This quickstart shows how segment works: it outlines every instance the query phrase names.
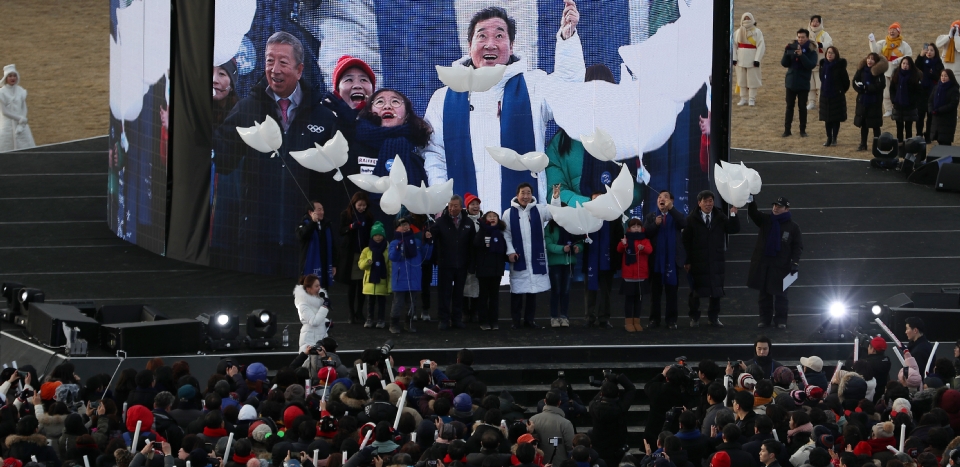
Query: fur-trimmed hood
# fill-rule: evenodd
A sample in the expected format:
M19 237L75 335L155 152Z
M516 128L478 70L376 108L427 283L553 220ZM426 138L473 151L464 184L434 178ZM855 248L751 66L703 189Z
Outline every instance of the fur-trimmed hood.
M361 410L366 404L369 400L363 400L355 399L349 396L347 392L345 392L340 395L340 399L342 403L343 403L351 409L356 410Z
M312 308L317 309L321 307L323 303L321 299L318 297L313 296L306 292L302 285L298 285L293 289L293 294L295 298L295 305L306 304ZM326 294L325 290L321 287L320 292Z
M889 68L889 62L882 56L880 56L880 60L872 67L870 68L872 76L880 76L884 74ZM860 63L858 67L858 71L866 67L866 57Z
M36 433L29 436L24 436L13 434L9 435L6 439L5 444L8 449L14 444L20 442L26 442L34 444L41 447L47 447L47 437L40 433Z

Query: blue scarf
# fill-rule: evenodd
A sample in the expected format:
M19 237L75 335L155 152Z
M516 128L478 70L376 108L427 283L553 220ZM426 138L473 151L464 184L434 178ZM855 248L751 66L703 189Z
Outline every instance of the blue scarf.
M949 82L945 83L941 83L937 86L934 97L934 105L931 111L935 111L947 105L948 103L948 91L954 86L953 82Z
M771 227L766 240L763 255L767 257L776 257L781 249L781 224L791 220L791 216L790 212L785 212L778 215L771 215Z
M870 67L864 67L861 72L861 80L863 84L864 90L862 95L861 102L866 106L873 104L877 102L877 94L870 92L868 89L876 77L873 76Z
M600 230L588 235L592 242L588 251L588 262L587 280L588 290L594 291L598 290L598 276L601 271L609 271L611 267L610 246L610 234L611 226L609 221L604 221Z
M820 67L821 91L821 95L828 98L835 97L839 90L838 90L833 81L833 70L836 65L838 60L830 61L825 59Z
M663 218L656 237L656 247L654 253L654 272L661 274L662 280L666 285L677 285L676 260L676 232L672 215L668 212ZM662 214L658 212L653 215L659 215Z
M619 174L621 169L615 162L609 161L602 161L593 156L584 148L580 184L580 193L588 197L594 193L606 193L606 186L611 185L614 178Z
M910 105L909 84L913 70L908 70L906 71L901 69L897 71L899 72L896 95L894 99L894 103L901 106L906 106Z
M371 268L368 282L372 284L379 284L381 280L389 277L386 266L384 254L387 244L386 239L378 243L371 239L369 245L372 255L373 264Z
M943 63L940 57L936 57L934 58L925 58L917 62L917 67L923 72L921 84L923 88L929 92L939 83L941 73L944 68Z
M332 266L333 249L332 236L330 231L321 225L319 229L314 229L311 240L308 247L302 275L318 274L322 287L326 288L330 286L332 275ZM324 237L325 239L325 255L321 255L321 243L319 234L320 228L326 230ZM324 271L321 273L317 272Z
M443 112L444 124L444 142L448 179L454 179L454 192L463 196L466 192L477 193L477 175L473 157L470 129L470 112L469 93L458 93L448 89L445 99ZM529 94L522 74L518 74L507 81L504 88L500 124L500 145L522 154L536 150L533 119ZM501 209L505 210L510 207L510 201L515 195L516 187L523 182L527 182L536 187L538 182L527 171L516 171L501 167Z
M415 258L417 254L416 236L412 231L408 231L406 234L399 232L395 232L394 238L398 243L398 249L402 251L404 258L409 259Z
M506 253L506 246L503 234L498 225L491 225L485 222L480 224L481 228L484 233L483 235L491 238L489 247L486 251L491 254L500 254L502 255Z
M637 261L638 255L638 251L635 243L646 238L645 234L642 232L627 232L625 236L627 240L625 255L625 265L634 265Z
M372 175L381 176L388 176L395 157L399 156L403 162L407 172L409 185L420 186L421 182L426 182L426 175L423 161L416 153L416 148L410 139L410 124L405 124L395 127L380 127L365 119L360 119L357 125L357 140L362 144L370 147L378 152L376 165Z
M527 204L531 234L530 244L531 246L533 273L539 275L547 274L547 264L544 246L543 227L539 212L536 206L532 204ZM513 271L522 271L526 270L526 260L524 250L524 242L521 232L519 214L519 208L515 207L510 207L510 224L512 236L512 244L518 256L517 260L513 265Z

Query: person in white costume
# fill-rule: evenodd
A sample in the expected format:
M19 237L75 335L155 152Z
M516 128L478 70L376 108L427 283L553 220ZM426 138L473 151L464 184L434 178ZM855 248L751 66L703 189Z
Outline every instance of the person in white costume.
M27 91L19 85L20 75L13 64L3 67L3 79L0 83L0 152L10 151L34 147L35 143L28 122L26 101Z
M811 34L810 39L817 44L818 56L818 65L825 57L826 49L832 46L833 42L831 36L823 28L823 21L821 15L814 15L810 17L809 30ZM819 95L821 84L819 74L819 69L814 69L811 78L811 83L808 101L807 110L814 109L819 101Z
M737 86L739 86L741 98L737 105L742 106L746 104L755 106L758 89L762 86L760 63L765 53L765 43L761 30L756 27L756 17L747 11L741 18L741 27L736 30L734 37L734 45L733 64L736 69Z

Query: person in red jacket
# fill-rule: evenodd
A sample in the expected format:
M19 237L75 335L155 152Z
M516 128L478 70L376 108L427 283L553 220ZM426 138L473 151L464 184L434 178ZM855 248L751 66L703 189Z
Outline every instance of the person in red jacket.
M643 331L640 322L641 298L643 293L649 293L648 272L648 256L652 253L653 249L650 242L643 233L642 222L640 218L633 218L628 221L627 231L625 235L617 246L617 250L622 254L621 276L623 280L620 293L625 296L625 328L628 332Z

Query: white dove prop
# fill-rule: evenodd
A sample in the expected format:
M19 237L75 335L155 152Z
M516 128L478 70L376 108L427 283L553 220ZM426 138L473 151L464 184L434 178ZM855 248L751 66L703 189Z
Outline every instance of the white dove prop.
M486 147L487 151L496 162L509 169L519 171L529 170L534 178L538 178L538 173L544 170L549 163L548 157L545 153L533 151L521 155L511 149L502 147Z
M403 203L407 210L415 214L434 214L442 211L449 201L453 194L453 179L450 179L439 185L428 187L422 181L420 186L408 186Z
M237 131L245 143L257 151L265 153L273 153L271 157L275 157L277 155L276 151L283 145L282 133L278 124L271 116L266 116L262 124L255 121L253 127L236 127Z
M555 221L569 233L575 235L585 235L600 230L604 221L592 215L589 210L581 206L577 201L575 207L559 207L551 205L546 206Z
M732 164L721 161L715 168L714 173L714 177L718 192L723 199L730 205L740 207L746 204L750 195L759 193L762 182L759 175L755 170L747 168L742 162L739 164Z
M608 187L606 193L584 204L583 208L590 212L593 216L606 221L613 221L619 218L629 208L633 198L633 179L627 166L623 165L620 173L614 180L612 184Z
M613 161L617 160L617 149L614 141L610 134L600 128L596 128L595 132L590 135L581 135L580 139L583 145L585 150L589 152L592 156L602 161Z
M218 66L230 60L237 54L245 34L249 30L257 9L257 0L232 0L228 1L215 2L215 25L228 25L232 27L216 27L214 33L213 65ZM165 34L169 36L169 31Z
M315 148L311 148L303 151L291 151L291 156L301 165L308 169L324 173L337 170L333 178L336 181L341 181L343 176L339 168L347 162L349 146L347 141L341 132L337 131L335 135L323 145L315 144Z
M384 191L380 201L381 208L384 213L390 215L394 215L399 212L408 187L407 183L408 181L406 170L401 158L398 156L395 158L388 177L389 187Z
M439 80L456 92L483 92L487 91L496 85L502 78L506 70L506 66L502 65L498 65L491 67L487 67L475 68L455 65L451 67L447 67L436 65L436 69Z
M370 193L384 193L389 187L389 177L381 177L370 174L353 174L346 177L359 188Z

